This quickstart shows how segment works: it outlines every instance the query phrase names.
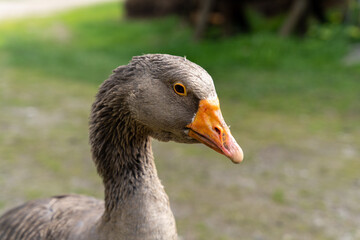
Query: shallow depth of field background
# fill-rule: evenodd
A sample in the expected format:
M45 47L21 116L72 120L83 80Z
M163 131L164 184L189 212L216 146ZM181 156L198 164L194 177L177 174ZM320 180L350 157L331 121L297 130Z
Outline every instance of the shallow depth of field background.
M294 37L282 38L272 31L271 22L250 11L255 32L226 38L207 39L197 42L193 40L193 29L177 17L140 20L126 20L122 4L114 2L78 8L44 17L32 17L0 21L0 213L28 200L73 192L103 198L103 187L91 160L88 142L88 122L89 110L99 85L119 65L127 64L132 56L147 53L165 53L184 56L204 67L214 78L224 117L236 139L245 152L245 161L239 165L235 165L221 155L204 146L153 142L153 148L159 175L169 196L177 222L179 235L188 240L219 240L244 239L263 240L321 239L360 240L360 61L356 61L356 50L360 56L358 32L341 25L336 19L336 9L327 13L333 21L325 25L319 25L314 21L308 33L302 38Z

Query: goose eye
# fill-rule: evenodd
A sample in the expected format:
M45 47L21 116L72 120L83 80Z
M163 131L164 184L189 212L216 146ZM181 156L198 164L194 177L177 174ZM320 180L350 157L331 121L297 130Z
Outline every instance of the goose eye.
M174 83L174 90L178 95L185 96L187 95L186 89L184 85L180 83L176 83L175 85Z

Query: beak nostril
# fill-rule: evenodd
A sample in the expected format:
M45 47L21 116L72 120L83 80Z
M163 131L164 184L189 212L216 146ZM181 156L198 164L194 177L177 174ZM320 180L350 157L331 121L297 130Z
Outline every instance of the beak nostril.
M222 135L222 131L221 128L217 127L214 127L214 131L215 130L217 134L221 136Z

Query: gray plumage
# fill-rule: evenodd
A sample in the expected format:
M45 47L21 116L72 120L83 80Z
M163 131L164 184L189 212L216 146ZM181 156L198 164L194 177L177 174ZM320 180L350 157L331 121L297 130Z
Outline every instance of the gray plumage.
M120 240L177 240L175 221L169 205L169 200L157 175L151 148L151 137L164 141L171 140L186 143L192 143L197 142L186 134L185 128L193 119L198 108L198 104L201 99L216 98L216 94L212 79L201 67L181 57L158 54L150 54L133 58L128 65L118 67L110 77L101 86L92 107L90 119L90 141L93 159L99 174L102 178L105 188L105 202L90 197L75 195L56 196L51 198L32 201L6 212L0 219L0 240L36 239L103 240L107 239ZM174 92L173 87L174 82L180 82L187 86L187 97L180 96Z

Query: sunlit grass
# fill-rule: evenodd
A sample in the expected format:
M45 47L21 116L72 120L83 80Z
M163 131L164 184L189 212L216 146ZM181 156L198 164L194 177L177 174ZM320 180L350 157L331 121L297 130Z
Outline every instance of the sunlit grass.
M349 48L346 39L340 37L327 41L313 38L303 39L283 39L267 33L262 33L223 40L208 40L198 43L192 41L190 28L176 18L161 19L149 21L135 21L125 20L122 16L122 8L117 4L113 3L78 10L50 18L43 18L5 23L0 26L1 48L8 64L41 72L49 77L54 76L76 81L99 84L116 66L127 63L132 56L147 53L166 53L185 56L206 68L213 76L222 97L241 101L269 111L306 112L314 113L325 110L336 111L350 115L357 114L356 110L360 108L358 99L359 85L357 77L360 73L360 67L347 68L341 65L341 59Z

